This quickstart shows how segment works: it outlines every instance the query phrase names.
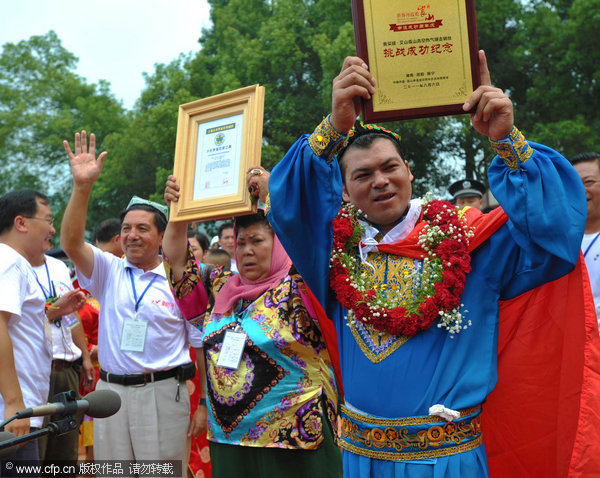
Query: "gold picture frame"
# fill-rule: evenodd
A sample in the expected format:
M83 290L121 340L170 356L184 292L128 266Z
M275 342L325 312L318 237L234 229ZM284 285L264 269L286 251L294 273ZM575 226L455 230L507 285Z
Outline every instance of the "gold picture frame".
M246 171L252 166L260 165L263 123L265 88L258 84L180 105L179 110L174 165L174 174L180 186L180 197L178 202L171 204L170 220L190 222L223 219L255 212L256 206L246 188Z

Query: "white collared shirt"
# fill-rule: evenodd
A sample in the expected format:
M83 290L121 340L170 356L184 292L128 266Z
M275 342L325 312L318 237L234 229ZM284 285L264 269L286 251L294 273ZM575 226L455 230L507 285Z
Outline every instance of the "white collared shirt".
M8 332L12 343L15 368L21 389L25 407L39 406L47 402L50 378L51 360L49 328L44 311L45 299L37 284L33 270L29 262L11 247L5 244L0 244L0 310L9 313ZM31 417L31 426L42 427L43 417ZM0 419L4 418L4 401L0 395Z
M599 326L600 328L600 236L599 238L600 233L584 234L582 241L582 252L585 253L584 257L594 300L596 313Z
M46 263L35 267L33 269L37 277L38 285L46 297L51 297L55 291L57 298L73 289L68 267L60 260L50 256L45 256ZM72 362L80 358L82 354L81 350L74 344L70 328L78 323L78 318L74 315L63 317L61 321L50 324L50 328L52 335L52 359L60 359ZM48 283L48 274L50 279L51 284Z
M100 250L92 246L94 257L94 269L90 278L86 278L81 272L77 270L80 286L90 291L100 304L98 335L98 354L100 365L106 371L116 374L131 374L169 369L190 362L188 343L194 347L202 347L201 332L186 321L180 312L171 293L162 261L154 270L144 271L132 265L124 258L118 258L111 254ZM134 319L148 322L144 348L143 352L121 351L121 339L125 320ZM131 270L137 298L141 298L136 316L134 294L128 270ZM143 296L144 291L155 276L154 281Z

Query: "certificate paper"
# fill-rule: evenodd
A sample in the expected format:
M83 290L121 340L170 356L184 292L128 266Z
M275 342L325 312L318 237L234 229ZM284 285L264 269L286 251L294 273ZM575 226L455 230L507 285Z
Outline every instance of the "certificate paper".
M242 140L243 114L233 116L200 124L198 124L198 138L193 195L192 199L196 200L237 193L240 167L239 161L241 156L240 151Z
M370 70L377 82L375 94L369 108L375 114L389 112L394 112L379 119L401 119L463 112L460 107L474 90L473 66L477 64L476 33L474 29L474 13L469 24L469 2L462 0L354 0L354 6L357 50L362 57L367 57Z

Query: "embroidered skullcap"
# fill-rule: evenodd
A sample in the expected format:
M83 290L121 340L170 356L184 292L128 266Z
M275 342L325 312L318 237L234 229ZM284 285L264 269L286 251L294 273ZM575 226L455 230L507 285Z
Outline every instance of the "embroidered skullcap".
M164 215L165 219L168 219L169 211L167 206L151 201L142 198L134 195L131 199L125 210L128 211L132 207L136 205L144 205L149 206L157 210Z
M349 147L360 137L372 134L379 134L385 136L400 145L401 141L401 137L394 132L376 124L366 124L361 121L356 120L352 129L350 129L346 137L343 141L343 146L337 154L339 160L346 150Z

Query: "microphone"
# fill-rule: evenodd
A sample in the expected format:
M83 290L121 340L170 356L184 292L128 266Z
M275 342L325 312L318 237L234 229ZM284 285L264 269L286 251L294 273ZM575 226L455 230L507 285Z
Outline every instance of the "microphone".
M104 418L113 415L120 409L121 403L120 396L115 392L111 390L97 390L86 395L83 399L64 403L58 402L27 408L16 413L15 418L20 419L35 416L58 415L62 416L85 412L90 416L96 418Z

